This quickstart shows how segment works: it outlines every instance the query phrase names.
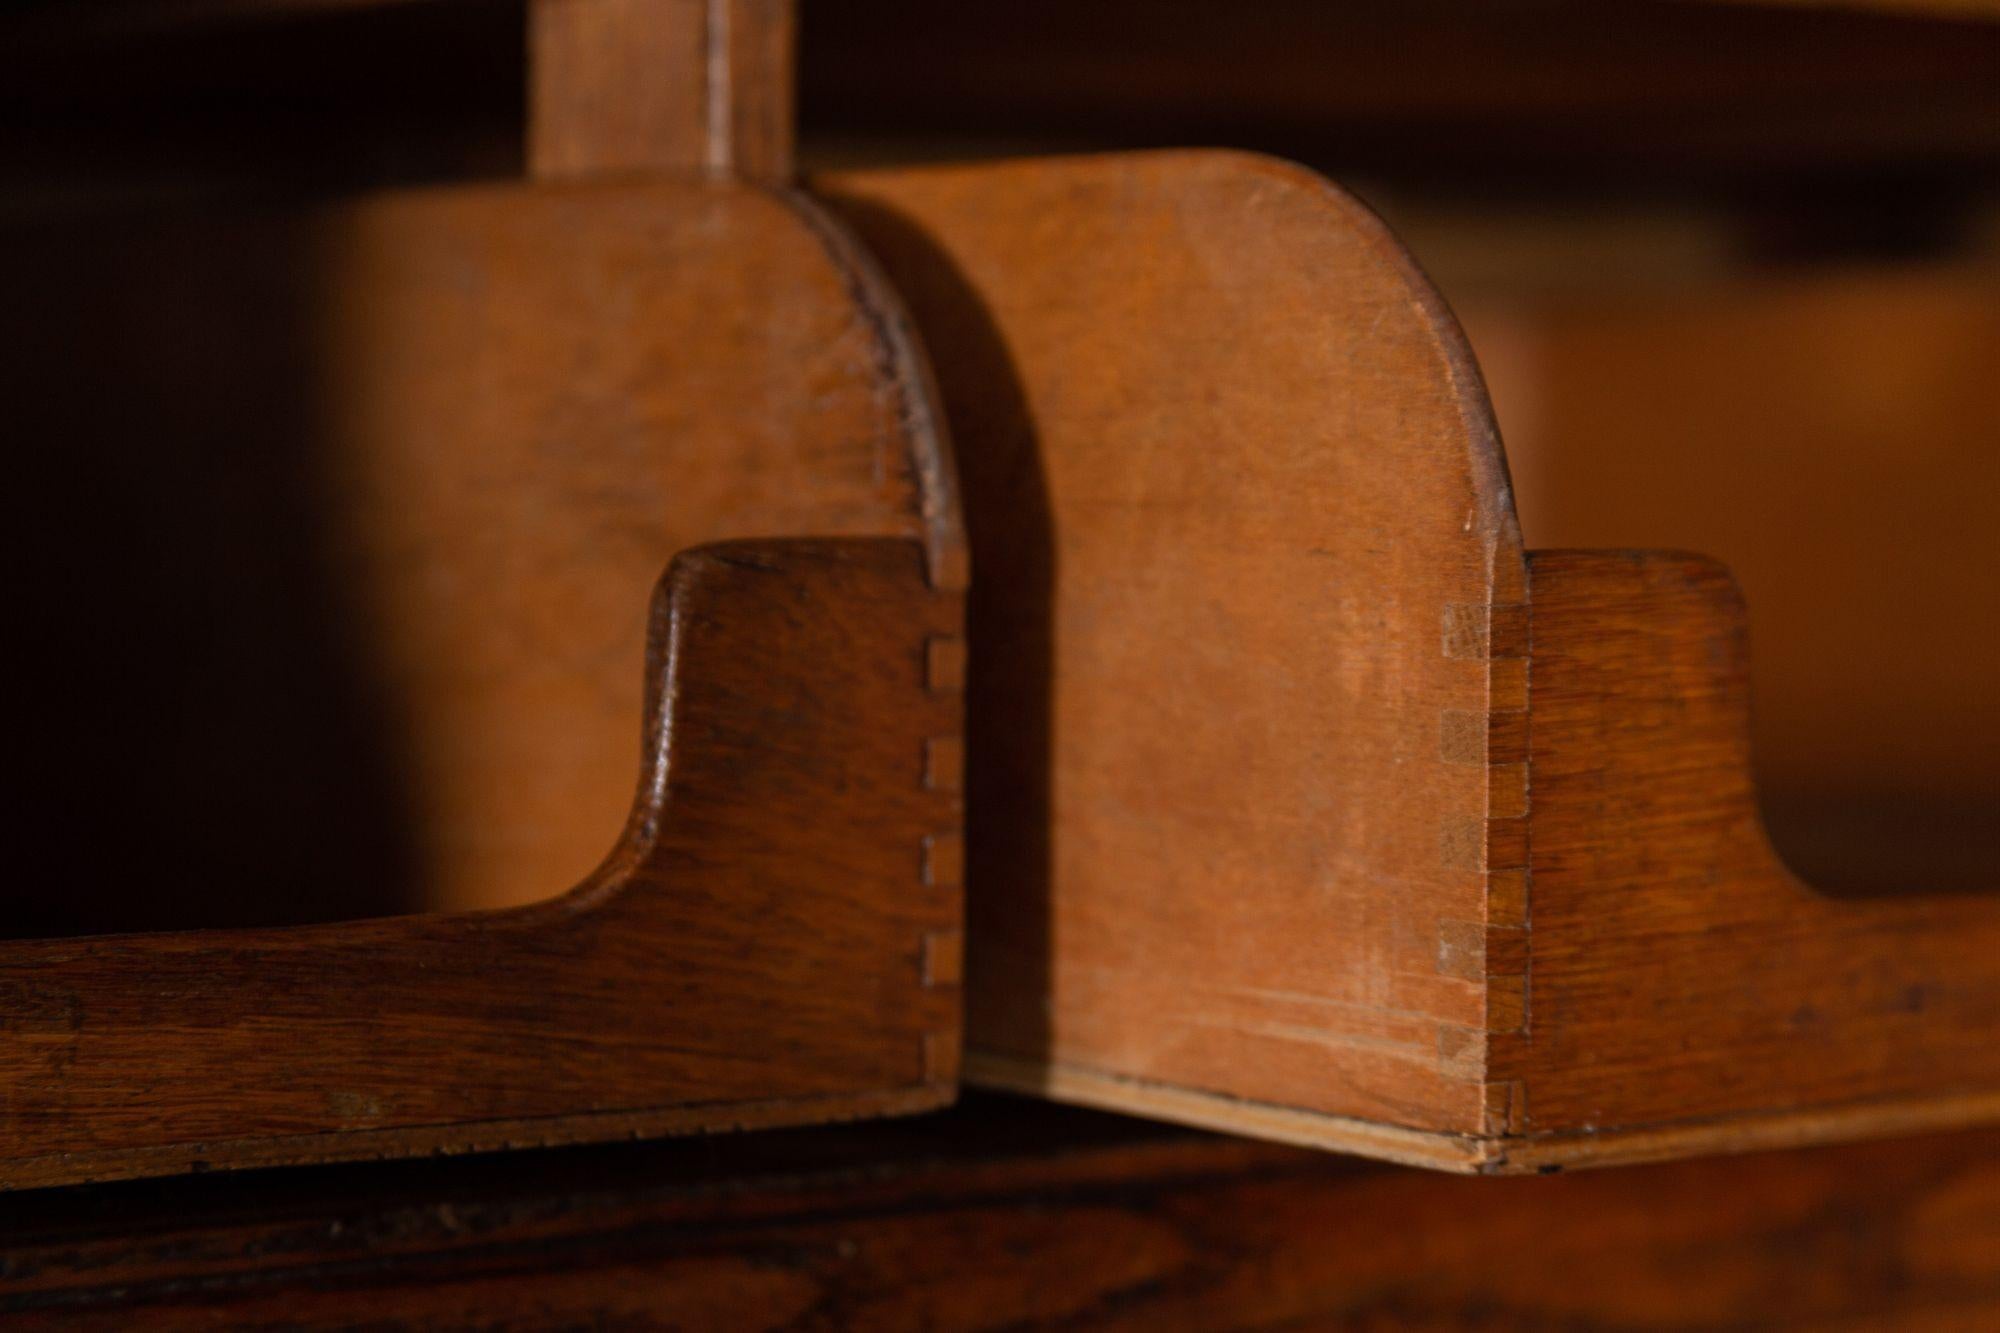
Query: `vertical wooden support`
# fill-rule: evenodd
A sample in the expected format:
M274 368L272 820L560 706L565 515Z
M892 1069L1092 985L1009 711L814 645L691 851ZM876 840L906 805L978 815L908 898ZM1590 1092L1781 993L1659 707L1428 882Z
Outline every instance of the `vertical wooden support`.
M532 0L529 22L530 73L528 151L531 175L542 180L560 180L694 170L766 182L787 182L793 171L793 104L794 0Z

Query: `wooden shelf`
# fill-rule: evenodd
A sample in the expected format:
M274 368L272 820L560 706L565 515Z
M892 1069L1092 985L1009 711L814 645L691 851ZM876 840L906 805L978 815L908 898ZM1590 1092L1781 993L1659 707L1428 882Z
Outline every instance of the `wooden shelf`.
M1831 898L1792 878L1764 839L1750 776L1744 612L1727 572L1699 556L1523 551L1497 433L1472 356L1440 299L1380 224L1323 179L1265 158L1170 153L833 175L817 186L873 247L912 306L936 364L961 458L979 586L972 624L968 1075L999 1086L1455 1170L1530 1171L1942 1126L2000 1116L2000 905L1988 894Z
M42 712L16 739L22 761L43 774L26 822L70 855L23 892L7 933L80 936L0 942L0 1182L15 1187L215 1166L390 1155L815 1120L936 1106L954 1095L957 1040L957 658L965 570L949 472L892 298L832 222L807 205L739 183L666 176L633 184L512 185L384 195L301 209L155 210L18 233L7 246L13 421L22 438L61 443L33 461L40 504L12 533L63 571L31 604L24 683ZM311 922L295 930L102 931Z

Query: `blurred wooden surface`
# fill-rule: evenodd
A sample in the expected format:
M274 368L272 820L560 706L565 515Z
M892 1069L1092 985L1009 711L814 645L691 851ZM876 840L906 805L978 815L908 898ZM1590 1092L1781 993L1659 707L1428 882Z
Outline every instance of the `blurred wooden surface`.
M1716 275L1512 294L1476 290L1459 304L1494 397L1529 545L1688 548L1722 559L1744 587L1750 614L1755 765L1763 807L1779 852L1816 887L1856 894L1927 890L1990 891L2000 884L2000 693L2000 407L2000 263L1970 261L1806 265L1732 279Z
M793 174L794 0L530 0L529 165L541 180L691 170L783 183Z
M1980 1330L2000 1319L2000 1145L1991 1132L1558 1177L1468 1181L990 1097L922 1120L706 1141L165 1182L19 1197L0 1224L0 1314L12 1328L212 1327L221 1324L566 1327L993 1329L1051 1326L1183 1331L1272 1327L1719 1330L1761 1327Z
M929 872L931 847L956 837L956 794L924 779L922 755L959 729L958 695L926 679L932 645L959 633L959 598L932 585L919 541L878 539L738 541L681 553L651 604L643 762L625 831L599 870L568 896L512 911L437 914L286 929L193 931L0 942L0 1190L241 1166L390 1157L812 1122L933 1108L956 1093L960 916L956 886ZM154 787L144 747L133 749L119 791L142 802ZM282 895L289 862L275 859L257 882ZM300 836L291 859L311 861L322 843Z

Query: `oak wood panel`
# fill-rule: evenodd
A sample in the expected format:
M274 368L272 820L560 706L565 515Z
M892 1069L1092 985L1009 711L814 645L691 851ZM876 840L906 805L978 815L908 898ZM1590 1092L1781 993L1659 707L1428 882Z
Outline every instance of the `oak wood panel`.
M1804 1328L1978 1329L2000 1314L2000 1141L1990 1132L1583 1174L1501 1180L1458 1179L979 1096L945 1116L684 1144L639 1145L472 1160L199 1179L38 1195L0 1222L0 1312L14 1328L210 1327L225 1324L566 1327L989 1329L1052 1326L1187 1330L1285 1327L1673 1329Z
M1340 1117L1480 1134L1492 1113L1477 1051L1489 1019L1483 974L1440 951L1485 933L1490 911L1486 816L1500 804L1477 736L1440 743L1440 728L1474 722L1523 682L1488 661L1490 607L1521 603L1521 553L1477 374L1453 323L1379 222L1321 178L1266 158L1194 152L831 176L816 185L885 263L931 347L966 480L969 534L981 578L971 600L968 1019L983 1062L1012 1061L1036 1084L1080 1068L1117 1079L1176 1083ZM1518 892L1494 924L1517 928Z
M0 1183L12 1187L122 1175L786 1123L918 1109L950 1098L956 1067L958 685L936 668L958 641L965 568L950 472L895 300L838 227L803 200L758 188L683 178L611 185L467 187L300 208L111 217L19 234L5 252L14 305L8 391L26 438L61 443L32 457L10 538L47 570L26 598L36 713L19 735L43 775L29 824L50 844L82 847L11 908L7 934L98 935L0 943ZM299 920L529 905L307 928L104 936L118 926ZM659 572L676 551L720 538L818 536L690 559L646 612Z
M399 1155L816 1120L933 1107L952 1096L956 1053L957 887L926 873L929 841L955 835L955 794L923 779L925 745L958 729L958 695L929 682L930 643L958 633L958 598L931 586L917 541L882 538L745 542L703 547L679 557L652 602L644 762L626 831L602 866L571 894L532 907L262 931L213 931L11 942L0 947L0 1188L215 1167Z
M971 609L969 1075L998 1086L1455 1170L1522 1171L1906 1131L2000 1117L2000 907L1990 893L1937 895L1919 880L1900 906L1834 900L1791 881L1763 841L1750 785L1739 604L1597 594L1557 556L1531 591L1483 387L1442 303L1375 222L1309 174L1232 155L1168 154L841 175L820 183L896 277L933 349L967 478L969 530L983 572Z
M2000 906L1992 894L1925 894L1919 882L1902 899L1832 899L1793 879L1763 836L1750 777L1746 613L1727 570L1697 556L1538 551L1530 556L1532 830L1527 1034L1495 1050L1493 1076L1521 1082L1516 1133L1606 1137L1575 1151L1623 1154L1611 1129L1742 1117L1780 1120L1801 1112L1846 1110L1852 1131L1873 1117L1924 1116L1936 1123L2000 1114Z

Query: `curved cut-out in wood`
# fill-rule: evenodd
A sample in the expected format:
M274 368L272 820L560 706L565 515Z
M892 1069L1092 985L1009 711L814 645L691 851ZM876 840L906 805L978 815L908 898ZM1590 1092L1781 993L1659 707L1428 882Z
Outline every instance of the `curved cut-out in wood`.
M724 543L682 555L652 603L646 764L626 832L603 867L573 893L532 907L268 930L213 931L10 942L0 947L0 1187L21 1187L196 1169L466 1150L809 1121L922 1109L950 1099L955 1049L956 890L921 877L923 840L953 828L952 797L917 780L917 759L929 738L955 732L958 698L926 681L927 644L957 634L955 601L930 587L917 542L882 538Z
M19 299L6 339L21 437L62 442L34 460L35 499L11 530L24 561L64 550L63 573L27 588L33 644L19 680L55 714L27 729L20 758L44 774L28 820L53 842L93 846L94 858L62 863L1 929L10 934L300 923L314 919L516 905L558 894L592 870L617 835L632 783L647 597L673 552L709 541L785 535L910 536L926 542L940 587L964 583L950 476L895 302L851 244L808 201L748 186L668 178L641 184L477 187L385 194L313 209L150 212L18 234L0 264ZM140 751L158 779L108 832L97 815L103 776ZM317 849L289 894L256 887L303 842ZM132 638L146 643L148 690L129 688ZM118 587L124 622L83 589Z
M2000 1116L2000 903L1974 896L1860 904L1821 897L1785 875L1762 838L1747 772L1738 609L1707 567L1668 557L1528 555L1521 549L1497 435L1471 356L1442 302L1376 220L1321 178L1263 158L1189 152L842 174L818 185L884 261L926 336L957 438L979 583L971 599L968 1076L997 1085L1456 1170L1519 1171L1890 1131Z
M668 178L647 183L428 190L306 210L105 219L18 239L5 263L21 316L8 338L23 436L63 442L38 464L38 508L12 530L32 550L65 552L65 581L42 580L23 758L43 774L28 822L53 844L83 848L9 906L14 937L184 923L182 908L269 925L427 909L446 913L302 927L0 941L0 1182L17 1186L185 1169L814 1120L939 1104L950 1097L956 1066L958 694L952 675L966 571L951 475L895 299L839 227L797 196L726 182ZM680 566L666 660L642 677L651 589L677 550L749 537L767 541ZM653 773L625 839L647 687L665 672L667 726L645 751Z

